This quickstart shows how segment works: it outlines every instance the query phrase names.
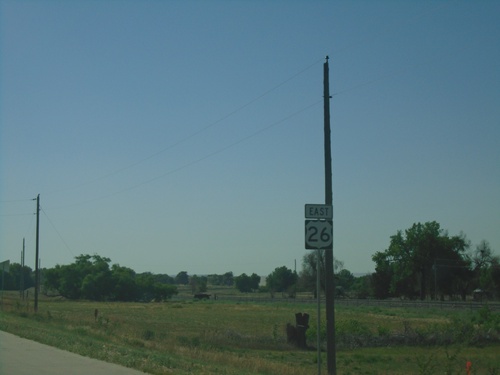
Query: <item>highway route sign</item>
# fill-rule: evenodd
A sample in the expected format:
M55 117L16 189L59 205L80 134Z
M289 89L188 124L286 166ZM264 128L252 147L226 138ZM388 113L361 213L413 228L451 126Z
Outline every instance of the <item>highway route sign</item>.
M328 220L305 220L305 249L323 249L332 247L333 237L333 226L332 221Z

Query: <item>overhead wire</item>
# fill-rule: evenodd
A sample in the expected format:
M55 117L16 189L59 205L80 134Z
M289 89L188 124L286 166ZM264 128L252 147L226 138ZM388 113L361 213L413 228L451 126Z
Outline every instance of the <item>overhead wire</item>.
M65 246L67 250L71 253L73 257L75 256L70 247L64 239L60 233L57 229L54 224L50 219L45 211L41 206L40 209L43 213L50 224L61 240Z
M157 176L115 192L103 196L64 206L51 208L52 210L56 209L60 209L77 206L101 200L130 191L142 186L153 182L192 166L214 156L230 149L254 137L271 129L278 125L283 123L292 118L314 107L323 102L323 98L298 110L287 116L264 127L259 129L256 131L212 152L192 161L188 162L183 165Z
M307 71L322 61L324 59L318 59L309 65L268 90L233 110L216 120L169 145L144 158L138 160L128 165L96 178L68 188L55 190L45 194L45 195L63 191L75 189L83 187L116 175L131 168L135 167L168 151L203 133L246 108L250 106L261 99L284 85Z

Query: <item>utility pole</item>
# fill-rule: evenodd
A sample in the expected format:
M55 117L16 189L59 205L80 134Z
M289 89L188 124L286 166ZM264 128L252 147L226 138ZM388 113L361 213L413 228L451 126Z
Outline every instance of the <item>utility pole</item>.
M38 194L36 199L37 203L36 218L37 218L36 231L36 248L35 271L35 291L34 310L36 314L38 311L38 301L39 279L39 224L40 202L40 194Z
M333 240L332 245L325 249L325 263L326 285L325 291L326 297L326 312L327 334L327 369L329 375L336 375L336 369L335 327L334 294L335 289L334 282L333 253ZM328 206L333 206L332 177L331 135L330 122L330 101L331 97L329 91L329 71L328 56L326 56L326 60L324 64L324 139L325 173L325 204Z
M21 254L21 264L20 283L20 295L22 300L24 300L24 267L25 247L25 238L23 238L23 248Z

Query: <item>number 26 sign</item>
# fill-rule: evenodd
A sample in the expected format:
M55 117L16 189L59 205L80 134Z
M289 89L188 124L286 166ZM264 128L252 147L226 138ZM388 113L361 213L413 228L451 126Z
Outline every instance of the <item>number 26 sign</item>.
M322 249L331 247L333 238L333 226L331 221L327 220L305 220L305 249Z

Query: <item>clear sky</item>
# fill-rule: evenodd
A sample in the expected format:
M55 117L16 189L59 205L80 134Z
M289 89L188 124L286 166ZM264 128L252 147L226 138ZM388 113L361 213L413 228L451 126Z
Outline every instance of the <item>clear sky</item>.
M304 204L324 202L323 125L323 62L330 55L330 74L334 207L334 254L352 273L373 272L372 254L388 248L390 236L416 222L437 221L451 236L464 232L473 248L484 238L498 256L500 247L500 2L496 1L22 1L0 1L0 127L1 228L0 259L20 262L23 236L26 240L26 264L34 268L35 246L35 200L40 193L40 255L43 267L72 263L76 255L97 253L138 272L203 274L228 272L268 274L282 265L300 270L304 250Z

